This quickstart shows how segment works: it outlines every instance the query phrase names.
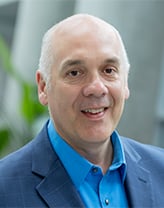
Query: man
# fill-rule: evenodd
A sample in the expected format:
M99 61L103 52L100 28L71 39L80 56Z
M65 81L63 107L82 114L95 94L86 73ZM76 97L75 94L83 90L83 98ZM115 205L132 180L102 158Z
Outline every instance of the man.
M39 67L39 69L36 73L36 78L38 86L38 93L41 104L49 106L50 118L36 138L16 152L1 160L0 165L0 207L33 207L37 208L46 207L154 207L164 207L163 186L164 186L163 173L164 168L163 153L163 149L141 144L130 139L121 137L115 130L122 114L125 101L129 97L128 80L129 64L126 52L120 36L116 29L104 21L90 15L82 14L78 14L64 20L51 28L44 37Z

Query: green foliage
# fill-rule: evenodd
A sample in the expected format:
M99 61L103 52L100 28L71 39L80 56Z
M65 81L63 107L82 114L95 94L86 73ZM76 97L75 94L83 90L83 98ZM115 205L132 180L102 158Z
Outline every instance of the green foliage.
M5 148L9 141L10 135L10 133L8 129L4 129L4 128L0 130L0 153L3 149L4 148Z
M0 37L0 58L1 64L4 70L11 76L19 82L22 82L23 81L21 77L20 78L19 74L16 73L16 69L15 71L13 65L11 61L11 57L9 49L6 43L2 37L1 35Z
M45 113L45 109L41 106L36 95L36 85L28 84L30 83L23 82L22 85L22 96L21 111L22 115L26 121L30 124L32 124L38 116L44 113Z
M0 37L0 60L2 67L8 75L9 76L16 80L21 90L21 95L20 112L22 116L22 117L27 125L27 130L28 132L32 132L32 128L37 118L42 115L47 114L47 110L42 106L40 104L38 101L37 94L37 89L36 85L29 83L22 78L19 73L15 70L11 60L11 55L9 49L7 45L1 36ZM13 133L9 127L1 128L0 126L0 151L2 151L8 144L11 138L10 137ZM14 132L14 135L17 135L17 132Z

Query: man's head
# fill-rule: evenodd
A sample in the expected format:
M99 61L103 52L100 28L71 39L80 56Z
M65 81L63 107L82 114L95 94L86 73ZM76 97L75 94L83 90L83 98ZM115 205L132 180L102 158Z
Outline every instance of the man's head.
M129 64L125 49L120 36L115 28L104 21L90 15L80 14L68 18L51 28L46 34L43 41L42 51L40 60L39 69L36 74L38 86L39 100L44 105L48 105L50 113L57 131L62 137L76 149L87 144L98 144L106 141L116 127L121 117L124 106L125 99L129 98L129 92L127 79L128 79Z

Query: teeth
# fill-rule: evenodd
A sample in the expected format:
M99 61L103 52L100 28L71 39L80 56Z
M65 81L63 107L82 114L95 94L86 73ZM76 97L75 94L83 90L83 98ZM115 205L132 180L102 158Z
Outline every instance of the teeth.
M99 113L104 111L104 108L99 108L101 109L87 109L83 111L85 112L88 113L86 112L93 113L94 114Z

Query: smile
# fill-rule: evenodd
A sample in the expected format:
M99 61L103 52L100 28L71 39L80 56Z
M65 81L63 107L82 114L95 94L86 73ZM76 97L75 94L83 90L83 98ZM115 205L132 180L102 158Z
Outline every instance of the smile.
M101 119L104 115L106 111L108 108L106 107L103 107L99 108L89 108L81 111L84 115L91 119Z
M106 109L104 108L100 108L98 109L87 109L82 111L82 112L87 113L97 114L102 112Z

